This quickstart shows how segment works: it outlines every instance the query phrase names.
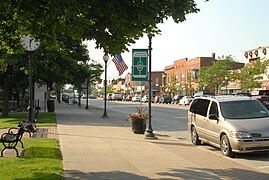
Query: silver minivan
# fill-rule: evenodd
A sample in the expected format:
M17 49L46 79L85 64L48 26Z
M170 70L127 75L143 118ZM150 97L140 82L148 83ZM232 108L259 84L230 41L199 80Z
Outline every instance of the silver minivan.
M232 157L238 153L244 153L258 151L269 151L269 112L265 106L261 102L254 98L238 96L213 96L211 97L198 97L193 100L188 111L188 128L191 134L191 139L193 144L196 145L200 144L201 142L208 143L221 149L222 153L226 156Z

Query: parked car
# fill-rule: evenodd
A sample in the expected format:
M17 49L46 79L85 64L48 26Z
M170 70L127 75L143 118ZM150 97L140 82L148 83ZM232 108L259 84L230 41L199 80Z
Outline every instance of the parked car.
M159 101L160 96L155 96L154 101L154 103L158 103Z
M112 93L108 93L107 96L107 100L112 100Z
M91 99L97 99L97 96L94 94L90 94L89 97Z
M68 100L68 104L75 104L73 105L78 104L78 98L79 97L69 96Z
M240 92L236 93L236 95L245 96L251 97L252 95L250 93L246 92Z
M127 95L125 99L125 101L132 101L132 97L134 96L131 95Z
M171 95L162 95L161 97L160 95L159 102L160 103L162 103L165 104L163 103L170 104L172 103L172 99Z
M175 95L172 99L172 104L178 104L180 99L184 96L181 95Z
M141 100L141 95L136 95L132 97L132 102L140 102Z
M144 95L141 100L141 102L145 102L144 103L149 101L149 96L148 95ZM151 102L154 102L154 97L151 97Z
M62 101L65 101L63 102L68 103L68 101L69 95L65 93L63 93L62 96Z
M188 112L188 128L191 134L191 140L194 145L199 145L202 141L217 147L221 149L223 155L231 157L235 156L238 153L243 153L259 151L269 151L269 111L261 102L254 98L241 96L218 96L214 97L201 97L195 98L192 102Z
M215 94L211 92L207 91L200 91L196 93L195 92L194 97L203 97L214 96Z
M268 109L269 109L269 96L265 96L267 95L263 96L252 96L252 97L257 99L258 100Z
M192 97L190 96L183 96L179 101L179 105L185 105L185 106L190 104L192 100Z
M121 101L123 100L123 94L121 93L113 93L112 96L112 100L113 100L116 101L114 100Z

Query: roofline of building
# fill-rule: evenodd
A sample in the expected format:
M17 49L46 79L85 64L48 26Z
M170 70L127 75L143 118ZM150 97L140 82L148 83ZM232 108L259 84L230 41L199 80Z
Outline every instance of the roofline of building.
M257 48L245 51L244 50L245 53L257 50L262 49L264 49L269 48L269 46L259 46L261 47L257 47Z

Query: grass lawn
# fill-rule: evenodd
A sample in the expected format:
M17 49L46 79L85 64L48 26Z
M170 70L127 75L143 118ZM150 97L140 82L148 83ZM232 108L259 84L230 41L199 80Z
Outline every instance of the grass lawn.
M63 170L62 159L58 141L55 139L26 139L22 139L27 148L25 153L25 157L20 158L16 157L3 157L5 158L0 157L0 179L54 179L52 180L62 179ZM4 145L0 144L0 148L2 149Z
M0 118L0 129L13 127L17 127L20 121L25 119L27 116L28 115L27 112L22 112L20 113L10 113L9 117L5 118ZM56 122L55 113L51 112L47 112L49 113L39 113L38 116L38 120L37 127L52 126L56 126Z
M23 138L22 141L26 147L25 156L21 158L15 157L0 157L0 179L57 179L62 179L63 170L62 159L58 140L54 139L34 138ZM17 127L20 121L27 117L27 112L20 113L11 113L8 118L0 118L0 129L13 127ZM39 113L37 127L52 126L56 126L56 122L55 113ZM0 144L0 149L1 151L4 145ZM18 144L18 148L21 148L20 144ZM14 151L12 150L6 150L5 153L8 151Z

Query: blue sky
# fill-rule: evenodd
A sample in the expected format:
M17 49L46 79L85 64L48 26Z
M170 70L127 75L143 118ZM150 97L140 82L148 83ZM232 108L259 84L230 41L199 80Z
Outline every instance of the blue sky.
M244 55L244 51L256 48L260 46L269 46L269 22L269 13L268 9L269 5L269 0L209 0L207 3L202 0L196 0L200 12L188 15L186 21L178 24L175 23L170 19L159 25L162 33L152 39L152 70L154 71L163 70L165 66L171 65L175 61L179 59L186 58L191 59L197 57L204 57L211 56L213 52L218 56L227 55L232 55L236 61L242 62L246 62ZM123 53L122 56L129 68L122 76L122 77L131 71L132 57L131 50L137 48L148 48L148 37L143 37L130 47L128 52ZM103 51L101 50L96 50L94 42L89 42L88 47L91 58L102 63ZM116 78L118 77L118 73L112 61L108 66L108 75L109 79Z

